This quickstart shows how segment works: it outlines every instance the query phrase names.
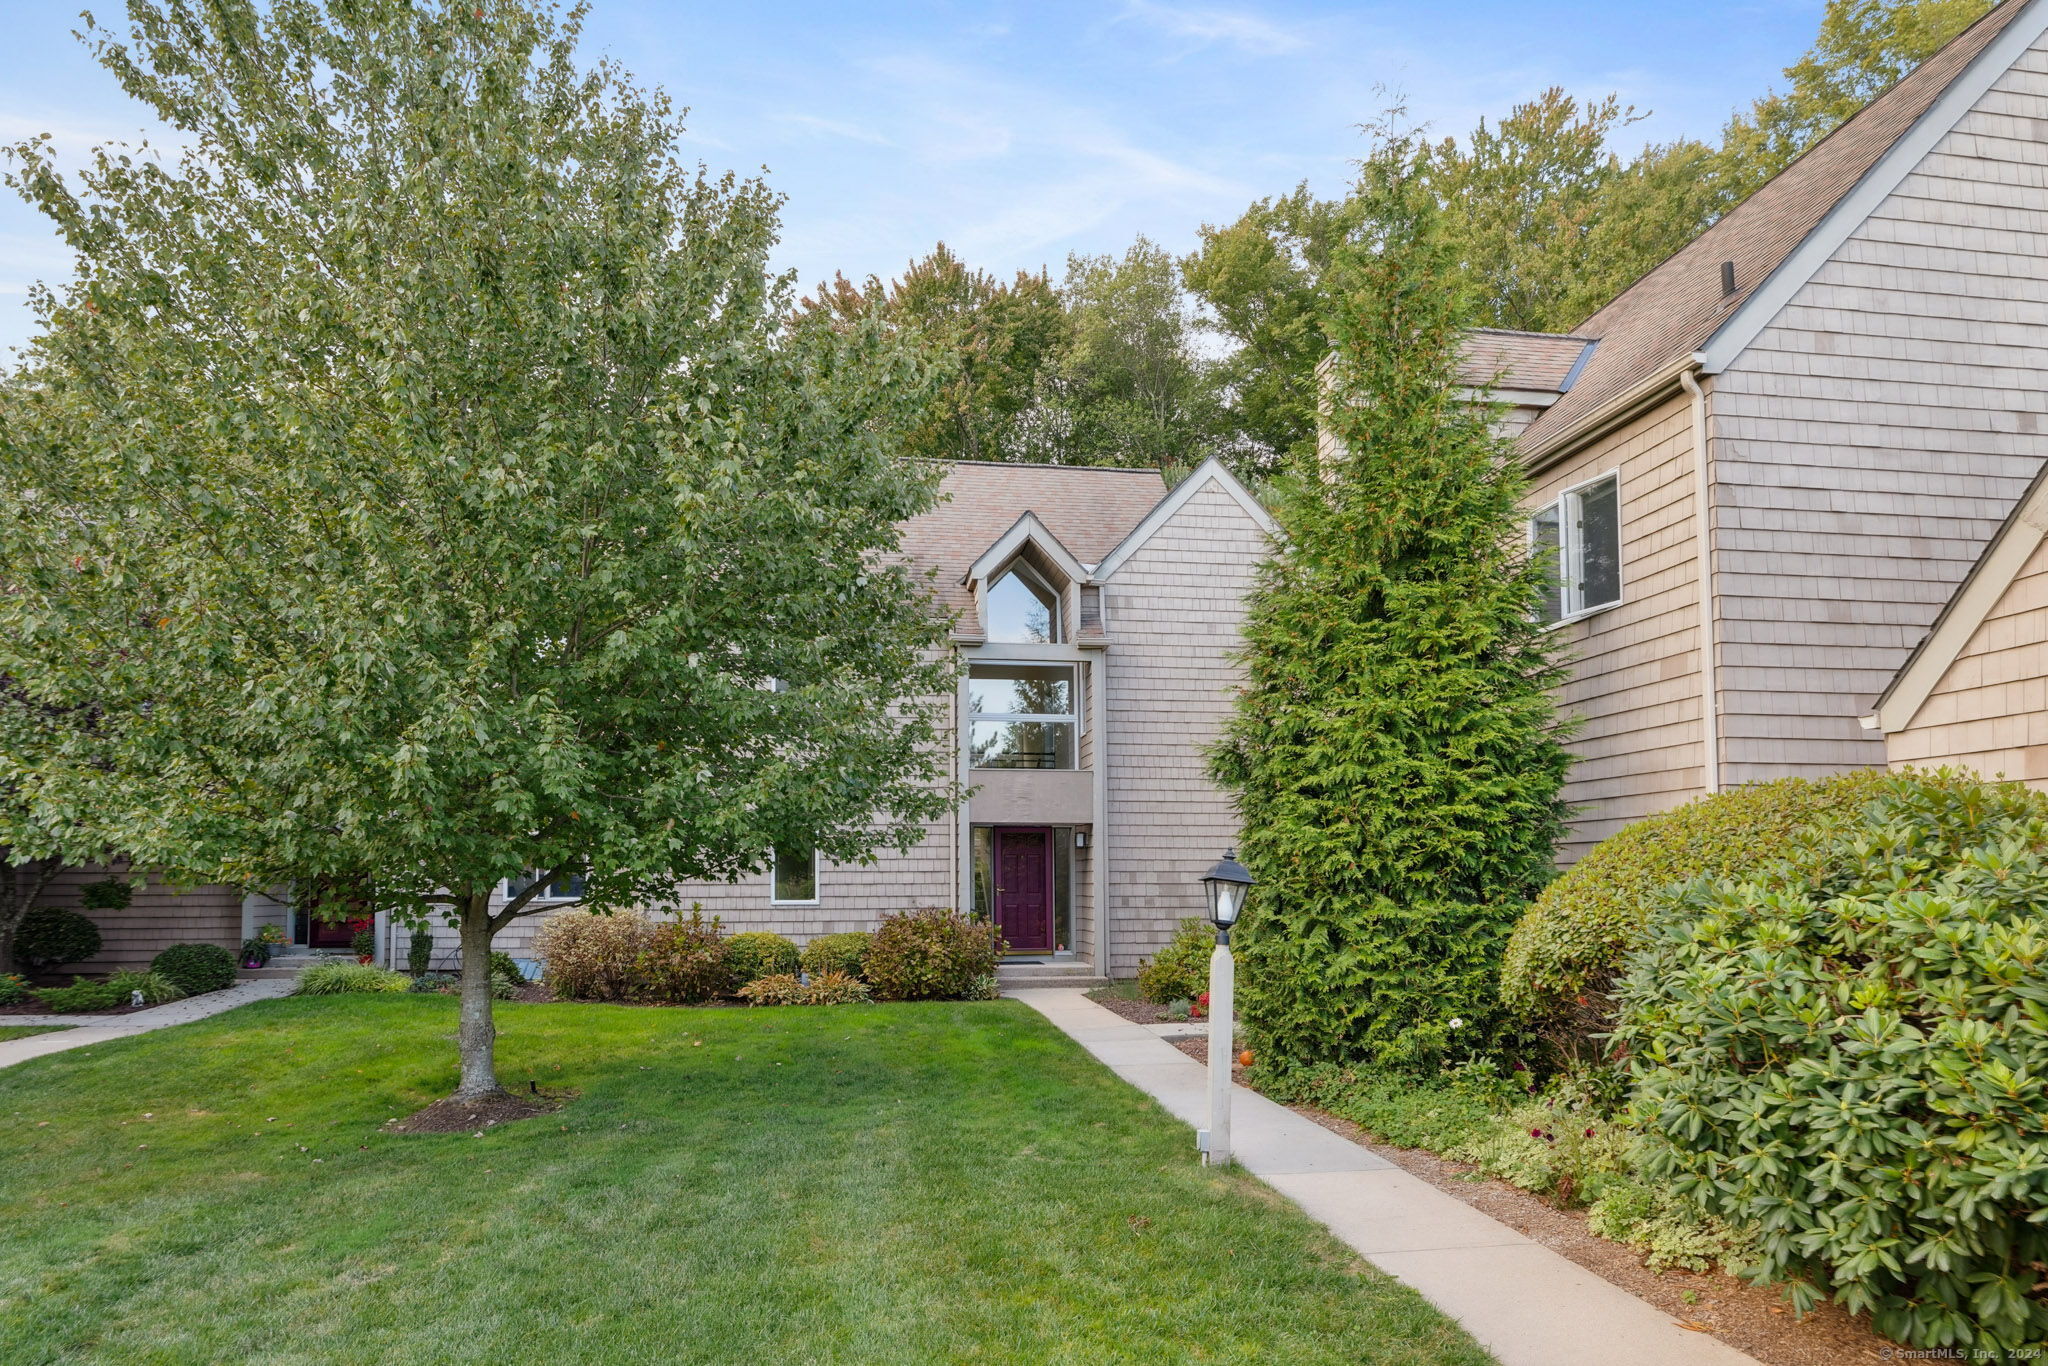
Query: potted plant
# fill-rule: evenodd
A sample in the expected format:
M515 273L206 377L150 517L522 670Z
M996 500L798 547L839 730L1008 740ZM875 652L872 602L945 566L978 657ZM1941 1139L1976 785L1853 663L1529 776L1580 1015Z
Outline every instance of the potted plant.
M351 942L351 946L360 964L369 964L373 961L375 953L375 932L367 922L359 922L359 927L355 929Z

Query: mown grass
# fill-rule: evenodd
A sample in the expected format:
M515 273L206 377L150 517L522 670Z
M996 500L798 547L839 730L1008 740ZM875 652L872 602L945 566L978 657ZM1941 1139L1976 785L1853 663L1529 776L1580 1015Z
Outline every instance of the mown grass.
M1256 1181L1197 1167L1188 1132L1027 1009L1011 1002L765 1010L659 1010L577 1005L501 1006L501 1075L580 1093L561 1113L473 1135L393 1135L380 1129L453 1085L453 1001L434 995L264 1001L193 1025L37 1059L0 1071L0 1113L9 1159L0 1165L0 1362L49 1362L1274 1362L1479 1363L1486 1354L1410 1291L1378 1274Z
M70 1028L70 1026L0 1026L0 1042L54 1032Z

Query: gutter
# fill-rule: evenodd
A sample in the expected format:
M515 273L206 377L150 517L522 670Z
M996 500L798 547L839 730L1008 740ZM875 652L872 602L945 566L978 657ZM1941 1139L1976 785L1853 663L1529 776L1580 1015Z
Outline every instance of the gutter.
M1705 357L1695 352L1677 373L1678 385L1688 394L1695 461L1696 548L1701 646L1703 771L1705 792L1711 794L1721 791L1719 704L1714 604L1712 483L1708 437L1706 397L1695 372Z

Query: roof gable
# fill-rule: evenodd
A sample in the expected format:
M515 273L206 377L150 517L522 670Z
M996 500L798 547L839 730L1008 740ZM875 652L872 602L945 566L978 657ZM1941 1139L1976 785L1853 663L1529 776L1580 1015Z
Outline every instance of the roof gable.
M1574 329L1574 334L1599 342L1570 391L1543 412L1521 438L1524 451L1535 457L1565 445L1576 432L1659 379L1691 364L1693 354L1710 347L1709 370L1720 368L1776 314L1797 288L2048 25L2048 0L2006 0L1826 137L1696 238ZM1723 262L1733 262L1734 290L1723 291Z
M1989 543L1931 627L1878 700L1865 725L1888 733L1903 730L1911 723L2048 536L2048 467L2044 467Z
M1115 549L1094 568L1094 579L1099 582L1109 579L1203 489L1214 484L1241 506L1251 519L1269 536L1278 537L1279 529L1276 520L1229 471L1219 460L1211 457L1172 490Z

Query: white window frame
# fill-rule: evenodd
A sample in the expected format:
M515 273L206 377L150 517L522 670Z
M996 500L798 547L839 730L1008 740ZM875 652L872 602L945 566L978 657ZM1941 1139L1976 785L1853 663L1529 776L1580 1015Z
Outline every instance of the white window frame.
M1067 643L1067 614L1064 594L1021 555L1006 563L999 571L989 577L981 592L982 628L984 640L997 644L1030 646L1043 645L1058 645ZM1051 597L1051 640L1043 642L1017 641L994 641L988 614L994 589L1006 576L1018 575Z
M971 752L973 729L977 722L1011 722L1071 723L1074 728L1074 767L1064 770L1017 770L1022 771L1081 771L1081 742L1087 731L1080 664L1072 660L990 658L970 661L967 682L971 699L973 682L972 671L976 664L994 667L1028 667L1065 669L1068 673L1070 682L1071 711L1067 713L1017 713L976 711L970 707L967 713L967 741ZM989 768L974 766L977 771L1004 771L1001 767Z
M1526 542L1532 553L1537 545L1536 525L1538 517L1547 510L1557 515L1558 545L1554 570L1558 581L1559 615L1544 624L1549 629L1579 621L1622 604L1626 599L1626 584L1622 569L1620 524L1621 518L1620 471L1617 467L1565 487L1556 497L1529 510L1525 523ZM1576 530L1581 517L1575 516L1576 504L1585 491L1610 480L1614 483L1616 504L1616 593L1611 600L1593 604L1583 603L1579 578L1583 565L1583 545Z
M534 897L529 904L540 905L556 905L577 903L585 899L583 891L572 894L556 894L553 889L568 877L585 876L571 873L564 875ZM515 889L515 883L521 879L507 878L503 887L505 897L508 901L519 893ZM529 869L523 876L536 878L541 870Z
M816 906L820 904L822 887L817 849L813 847L810 852L812 896L807 899L789 899L780 897L777 893L779 858L780 850L771 850L769 873L769 905L774 906Z

